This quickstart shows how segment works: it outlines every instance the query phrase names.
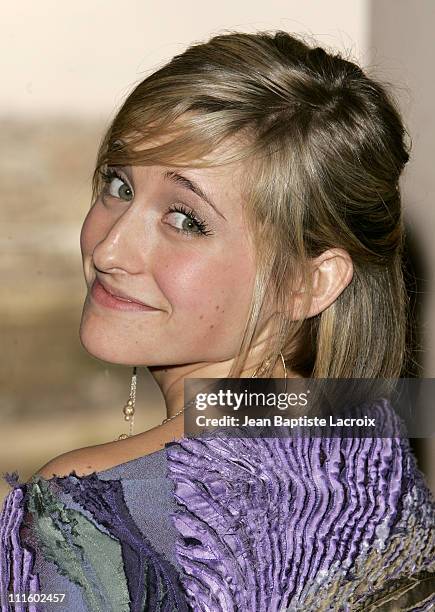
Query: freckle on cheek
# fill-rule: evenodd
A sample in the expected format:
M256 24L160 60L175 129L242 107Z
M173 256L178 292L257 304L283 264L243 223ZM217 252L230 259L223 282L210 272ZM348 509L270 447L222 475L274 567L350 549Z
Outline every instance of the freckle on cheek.
M200 315L199 319L203 319L203 315Z
M215 327L214 326L212 323L209 328L211 329Z

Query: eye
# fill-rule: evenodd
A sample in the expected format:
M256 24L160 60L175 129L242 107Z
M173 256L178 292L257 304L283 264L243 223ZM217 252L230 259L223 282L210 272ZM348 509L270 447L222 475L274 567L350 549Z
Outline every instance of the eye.
M133 191L127 182L117 170L109 167L106 171L100 171L103 181L107 184L103 192L107 194L119 199L123 199L129 202L134 196Z
M178 218L179 223L179 227L172 226L176 231L185 233L187 235L200 235L198 236L212 235L213 232L210 231L206 222L196 217L193 211L186 208L182 204L177 204L170 207L167 212L172 214L173 217Z

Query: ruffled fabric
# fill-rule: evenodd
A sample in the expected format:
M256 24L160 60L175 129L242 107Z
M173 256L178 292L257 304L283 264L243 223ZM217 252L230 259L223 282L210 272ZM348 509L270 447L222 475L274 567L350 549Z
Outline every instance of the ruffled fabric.
M39 579L32 571L34 559L34 554L21 545L19 530L22 524L25 508L24 502L25 488L17 485L18 474L16 472L8 479L14 488L5 499L2 512L0 516L0 596L1 612L8 612L12 610L19 612L26 610L30 612L38 612L38 608L32 603L23 605L19 602L15 604L9 601L10 595L26 593L38 593L40 588Z
M434 534L435 505L405 438L312 438L291 436L278 438L234 438L215 435L193 439L185 438L166 446L167 476L171 481L177 509L170 515L178 535L174 544L179 571L153 548L133 519L124 498L121 479L101 480L96 473L81 478L73 472L67 477L50 479L34 478L28 483L19 485L17 473L7 476L13 490L7 495L0 518L0 567L1 611L28 610L35 612L55 609L55 604L15 606L7 599L8 589L17 593L39 593L41 584L34 570L35 549L56 565L58 572L81 590L88 611L208 612L363 612L381 610L428 611L434 608L435 541ZM392 419L387 404L373 406L378 418ZM66 506L65 497L71 498L76 507Z
M141 533L132 518L123 498L121 481L117 480L101 481L94 473L86 477L53 478L53 483L59 486L63 492L70 494L75 501L91 512L95 520L107 529L111 536L120 543L121 550L130 598L131 611L153 610L164 612L174 610L187 611L178 583L178 575L175 569L168 561L158 554Z
M7 498L0 520L0 524L7 535L6 542L10 540L15 544L14 548L2 546L1 586L3 595L7 592L10 572L13 567L14 591L38 593L41 587L34 576L32 584L27 577L30 571L23 572L18 564L22 556L27 560L29 567L33 567L35 556L31 552L32 547L38 547L46 559L55 564L59 573L81 588L89 612L119 612L153 610L160 612L187 611L185 599L180 587L176 570L168 561L158 554L143 536L132 519L123 497L121 482L116 480L101 480L94 474L79 478L74 472L66 477L56 477L48 481L42 478L35 477L27 484L19 486ZM87 513L68 507L60 501L60 494L68 494ZM16 610L4 596L2 600L2 612ZM54 604L40 604L31 607L36 612L51 609ZM15 499L19 500L20 514L16 514L11 504ZM16 536L20 528L29 534L22 541ZM29 584L29 589L24 583L25 578ZM92 516L92 520L88 519L87 512ZM26 507L27 518L23 515Z
M172 517L180 535L176 543L177 558L184 571L181 578L191 610L209 612L369 610L365 602L396 596L406 578L414 576L412 583L421 585L414 594L425 610L431 607L430 583L434 594L435 549L434 536L434 503L417 467L406 439L372 438L353 439L296 437L247 439L215 436L207 439L183 439L167 449L169 477L173 480L175 496L179 507ZM391 418L386 404L377 407L380 416Z

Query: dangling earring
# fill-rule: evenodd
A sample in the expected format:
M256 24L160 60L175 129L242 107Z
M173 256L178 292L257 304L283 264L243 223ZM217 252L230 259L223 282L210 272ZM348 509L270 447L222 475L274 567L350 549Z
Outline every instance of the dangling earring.
M270 359L268 359L256 369L251 377L252 378L257 377L259 372L259 370L262 374L270 364ZM284 358L282 352L280 352L279 355L281 358L282 363L283 367L285 383L285 388L284 393L288 392L287 391L287 384L288 386L287 378L287 371Z
M122 440L132 436L133 434L134 423L135 403L136 398L137 366L135 366L132 373L130 394L129 398L127 402L123 408L124 420L129 422L129 435L123 433L119 435L118 440Z
M262 374L266 371L270 364L270 359L267 359L264 363L260 364L260 365L254 372L251 377L251 378L258 377L258 374ZM287 379L287 371L284 358L282 352L280 352L279 355L281 358L282 363L284 372L284 378Z

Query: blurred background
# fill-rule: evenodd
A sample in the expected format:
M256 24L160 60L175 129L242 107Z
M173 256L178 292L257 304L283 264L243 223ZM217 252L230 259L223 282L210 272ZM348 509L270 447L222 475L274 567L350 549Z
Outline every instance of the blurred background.
M89 355L80 345L78 330L86 288L82 273L79 237L82 222L90 206L90 182L99 141L118 107L135 84L187 46L229 29L254 32L266 28L306 33L323 46L343 51L372 75L392 84L413 142L411 160L402 179L403 202L410 239L410 266L418 281L410 287L421 348L416 354L419 376L435 377L435 306L434 293L435 263L434 150L435 122L432 107L435 85L433 81L435 4L430 0L413 3L406 0L309 0L229 1L202 3L186 0L181 4L139 0L100 0L60 3L53 0L23 0L19 3L2 3L0 131L1 154L0 173L1 273L0 474L17 470L22 482L50 459L69 450L110 441L127 430L121 410L129 395L131 369L102 362ZM135 433L157 425L166 415L161 394L145 368L138 369ZM426 474L434 491L434 438L412 442L421 468ZM0 501L10 488L0 480Z

